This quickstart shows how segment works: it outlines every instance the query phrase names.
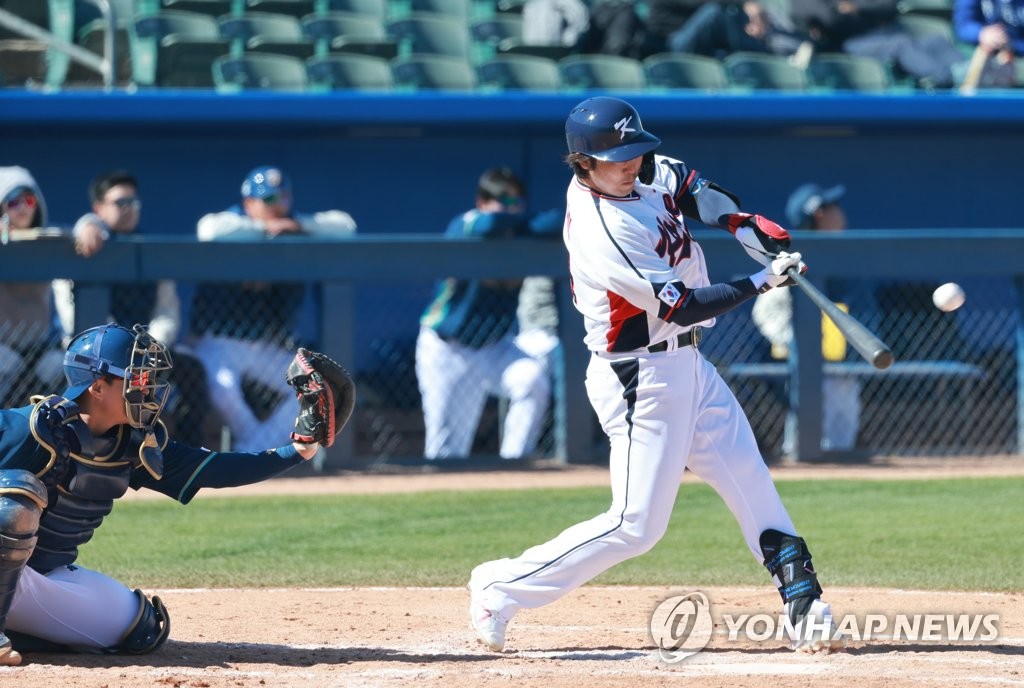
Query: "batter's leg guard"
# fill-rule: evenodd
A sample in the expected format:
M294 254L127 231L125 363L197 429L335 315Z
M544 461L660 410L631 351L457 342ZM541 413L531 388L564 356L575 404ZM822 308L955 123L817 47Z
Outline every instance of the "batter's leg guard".
M145 654L155 651L164 643L169 635L170 627L169 615L160 598L155 596L150 601L140 589L134 591L139 600L140 607L131 627L118 644L108 650L112 653L129 654Z
M13 645L5 633L7 617L11 607L18 581L34 549L41 514L47 503L47 489L31 472L18 469L2 469L0 473L0 665L16 665L21 663L21 655L13 649Z
M820 598L822 591L811 562L811 556L803 539L797 536L789 535L773 529L767 529L760 535L760 545L764 558L764 565L779 584L778 588L783 601L787 606L790 620L795 626L807 613L814 601Z

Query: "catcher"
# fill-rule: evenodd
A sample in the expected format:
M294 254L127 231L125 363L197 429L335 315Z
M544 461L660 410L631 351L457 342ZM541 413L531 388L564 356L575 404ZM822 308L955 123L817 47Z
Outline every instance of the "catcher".
M78 547L89 540L127 488L156 490L187 505L201 488L239 486L270 478L314 456L320 446L330 446L352 414L355 396L353 382L345 370L324 355L300 349L285 374L298 395L299 412L289 445L256 453L220 452L187 446L170 440L159 417L167 399L172 361L166 347L139 325L131 329L111 324L85 330L70 341L63 362L68 385L62 395L35 397L29 406L0 411L0 665L18 665L23 651L43 651L142 654L156 651L170 634L169 614L162 602L101 573L77 566Z

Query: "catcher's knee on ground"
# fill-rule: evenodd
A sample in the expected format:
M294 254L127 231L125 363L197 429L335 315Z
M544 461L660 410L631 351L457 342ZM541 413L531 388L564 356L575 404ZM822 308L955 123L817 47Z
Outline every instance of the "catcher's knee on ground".
M7 619L14 597L18 582L25 567L35 548L37 532L42 511L47 503L46 487L30 472L18 469L0 469L0 665L16 665L21 663L20 655L13 650L12 644L5 634Z

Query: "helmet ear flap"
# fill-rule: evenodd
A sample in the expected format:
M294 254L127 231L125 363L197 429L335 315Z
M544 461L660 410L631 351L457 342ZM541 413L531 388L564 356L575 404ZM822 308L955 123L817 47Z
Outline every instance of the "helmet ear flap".
M655 155L654 151L649 151L643 155L641 166L638 174L638 178L641 183L645 185L649 185L653 182L655 174Z

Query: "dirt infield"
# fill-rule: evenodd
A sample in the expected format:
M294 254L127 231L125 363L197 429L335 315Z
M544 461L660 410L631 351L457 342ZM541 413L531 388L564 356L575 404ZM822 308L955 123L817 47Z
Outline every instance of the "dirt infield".
M157 654L139 657L28 654L25 666L0 669L0 684L21 688L163 686L176 688L386 686L407 684L461 688L473 686L541 686L545 688L686 685L737 688L772 686L844 687L997 685L1024 686L1024 596L1020 593L935 592L840 588L829 588L829 597L838 615L952 614L999 615L999 635L993 642L972 642L893 639L891 626L870 640L849 640L845 652L821 658L794 654L779 640L729 639L724 615L757 614L778 615L778 596L771 588L701 588L711 601L715 632L707 649L677 664L660 660L648 627L651 611L663 600L692 590L648 587L586 586L549 607L521 612L510 627L506 653L493 654L476 644L466 620L467 590L446 588L412 589L372 588L305 590L149 590L163 598L172 614L172 637ZM607 484L607 474L598 468L528 472L433 473L411 476L364 475L285 479L219 494L358 492ZM862 478L964 475L1023 475L1024 462L1018 460L915 463L911 466L777 468L776 478L855 475Z

